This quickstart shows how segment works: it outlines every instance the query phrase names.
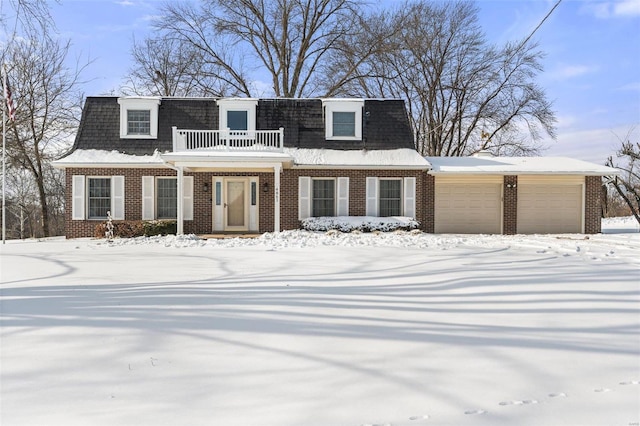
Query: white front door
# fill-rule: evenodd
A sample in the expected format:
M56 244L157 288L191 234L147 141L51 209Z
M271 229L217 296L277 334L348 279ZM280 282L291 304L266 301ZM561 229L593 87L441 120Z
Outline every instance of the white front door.
M249 219L249 193L248 188L249 178L225 178L224 181L224 231L247 231Z

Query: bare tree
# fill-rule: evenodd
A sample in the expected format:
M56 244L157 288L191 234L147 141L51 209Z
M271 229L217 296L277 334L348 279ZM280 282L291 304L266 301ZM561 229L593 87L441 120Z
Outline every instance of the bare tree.
M232 91L229 85L225 85L222 81L214 77L214 73L210 72L207 62L203 56L203 52L184 40L160 35L156 37L146 38L141 44L134 41L131 53L134 65L130 70L125 84L121 89L122 93L126 95L187 96L224 96Z
M621 141L621 146L617 153L617 157L618 161L614 162L613 157L609 157L606 163L607 166L614 167L622 172L621 176L618 176L609 182L628 206L635 218L640 224L640 143L633 144L626 138ZM627 137L632 133L630 129Z
M40 208L40 219L44 236L51 236L49 203L51 198L52 177L54 173L50 167L49 162L70 146L80 116L82 96L78 89L78 78L83 68L79 63L73 70L66 66L69 47L69 42L64 43L42 34L40 38L16 39L7 51L6 58L9 65L8 73L12 82L13 96L16 106L16 121L7 121L7 154L12 168L23 168L30 173L36 186Z
M370 16L369 27L385 28L387 36L384 48L378 48L358 69L358 76L341 88L343 94L403 98L407 101L415 136L416 147L423 155L444 156L460 156L488 149L496 154L526 154L535 153L543 133L554 137L555 116L543 90L535 84L535 77L541 70L540 60L543 56L534 43L522 42L508 43L502 47L489 46L478 23L476 6L467 2L436 3L420 1L406 4L390 15L386 13ZM341 56L360 56L357 51L362 35L357 35L354 39L346 41L346 45L355 47L350 50L346 49ZM345 61L334 57L334 68L340 68Z
M0 6L8 5L8 8L2 8L2 15L0 15L0 23L6 29L8 34L16 34L19 28L24 29L29 32L35 32L44 31L50 29L54 24L50 14L48 2L45 0L9 0L5 2L0 0ZM54 1L59 4L59 0Z
M331 91L319 71L323 62L338 45L345 34L360 30L360 17L359 0L281 0L276 2L267 0L240 0L231 2L219 0L210 0L197 7L192 4L169 4L165 6L163 15L156 25L161 35L155 39L165 42L171 41L192 54L198 53L198 68L191 71L196 81L217 82L217 86L212 89L228 96L251 96L259 90L254 79L254 71L259 68L265 71L274 95L278 97L299 97L324 94ZM155 69L147 68L141 77L150 82L156 77ZM136 59L138 66L144 62Z

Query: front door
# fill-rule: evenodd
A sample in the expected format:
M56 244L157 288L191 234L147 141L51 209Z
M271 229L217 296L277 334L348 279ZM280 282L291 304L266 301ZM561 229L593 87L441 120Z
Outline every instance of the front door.
M248 231L248 226L249 211L248 204L248 185L249 179L245 178L226 178L224 181L224 225L225 231Z

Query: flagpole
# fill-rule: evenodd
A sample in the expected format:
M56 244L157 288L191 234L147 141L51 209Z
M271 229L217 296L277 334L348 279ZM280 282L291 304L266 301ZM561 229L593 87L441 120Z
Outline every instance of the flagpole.
M3 118L2 153L2 243L6 245L6 151L5 147L6 141L6 116L7 100L3 99ZM4 99L6 90L6 65L2 63L3 96Z

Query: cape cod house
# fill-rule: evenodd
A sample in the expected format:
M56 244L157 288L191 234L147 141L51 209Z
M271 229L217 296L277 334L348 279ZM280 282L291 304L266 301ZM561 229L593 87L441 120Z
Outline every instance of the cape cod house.
M570 159L472 157L463 159L423 158L416 152L403 100L358 99L237 99L134 97L88 97L72 151L53 165L66 170L66 234L68 238L93 236L96 225L105 220L109 211L115 220L177 219L178 233L269 232L300 228L300 220L312 216L402 216L416 218L424 231L468 233L599 232L601 177L616 173L614 169Z

